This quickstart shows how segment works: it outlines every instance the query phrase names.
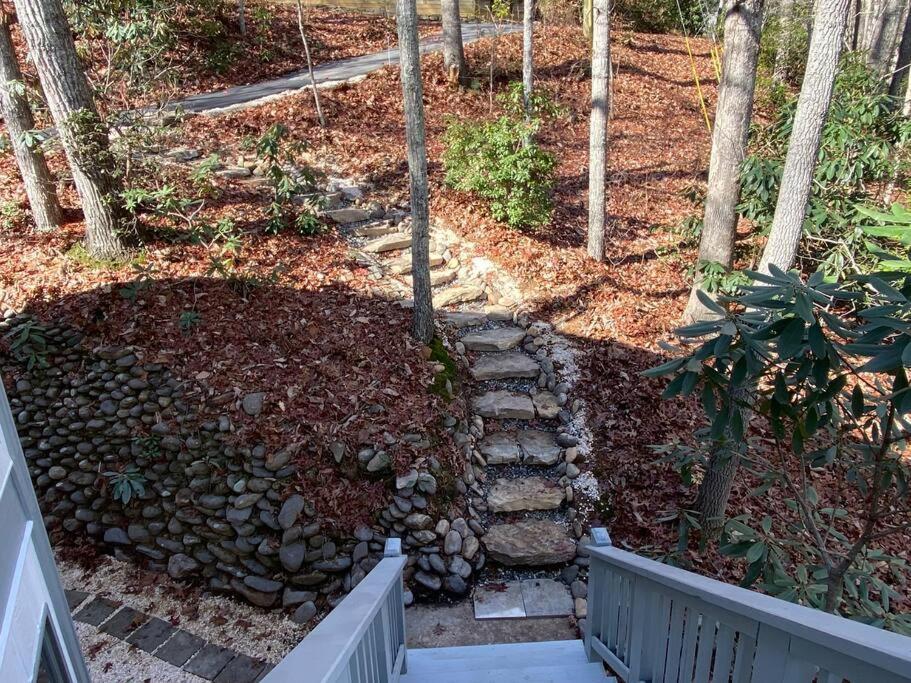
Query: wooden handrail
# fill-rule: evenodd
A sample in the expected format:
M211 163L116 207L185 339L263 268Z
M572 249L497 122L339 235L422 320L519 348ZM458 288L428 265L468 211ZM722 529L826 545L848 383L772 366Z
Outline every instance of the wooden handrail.
M622 670L617 672L626 681L631 662L640 667L639 657L649 660L640 665L646 670L667 665L670 651L679 646L683 664L698 667L694 653L685 651L688 645L695 649L703 632L711 633L705 665L706 671L713 656L711 648L717 649L714 628L726 631L743 634L742 640L753 640L758 654L742 665L754 674L742 680L760 682L755 669L766 664L759 657L780 662L799 661L800 671L858 671L869 667L869 675L859 680L882 681L888 680L911 681L911 638L709 578L614 548L604 530L592 530L595 544L588 546L591 555L590 598L586 640L590 658L597 656ZM654 634L681 641L668 645ZM676 623L653 623L658 615ZM814 680L795 674L794 681Z
M405 656L404 606L402 588L402 573L408 559L401 554L400 539L388 539L384 558L332 611L316 628L312 631L263 679L264 683L334 683L338 681L361 681L373 683L394 683L404 670ZM357 658L359 647L375 648ZM372 628L379 634L379 638L367 637ZM391 658L386 658L387 646L391 649ZM388 605L390 609L385 615L381 610Z

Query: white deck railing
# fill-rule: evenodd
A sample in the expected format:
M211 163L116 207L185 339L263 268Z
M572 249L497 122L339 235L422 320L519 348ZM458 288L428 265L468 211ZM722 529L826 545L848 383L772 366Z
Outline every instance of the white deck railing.
M296 647L263 679L263 683L395 683L405 671L406 659L404 605L402 574L407 558L402 555L400 539L388 539L384 558L302 642Z
M588 611L586 627L586 649L592 661L603 660L624 682L751 683L886 683L911 681L911 639L903 636L701 576L612 547L605 529L594 529L592 535Z

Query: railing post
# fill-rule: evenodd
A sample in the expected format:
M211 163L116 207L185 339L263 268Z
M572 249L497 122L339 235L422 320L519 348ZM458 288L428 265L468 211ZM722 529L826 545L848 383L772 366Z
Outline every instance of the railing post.
M400 576L395 593L397 601L397 606L395 607L396 635L400 634L401 639L401 643L396 643L396 647L393 650L393 663L399 646L401 647L403 656L401 670L401 674L407 673L407 637L405 615L404 592L404 584L403 576ZM398 557L402 556L402 543L400 538L391 537L386 539L384 549L384 557Z
M593 554L590 558L590 565L588 585L588 605L584 636L585 651L589 661L596 662L601 660L600 656L595 653L592 647L592 637L601 637L600 627L602 614L604 607L604 592L606 588L605 571L600 560ZM604 547L612 545L611 540L606 528L600 527L591 528L591 540L590 547Z

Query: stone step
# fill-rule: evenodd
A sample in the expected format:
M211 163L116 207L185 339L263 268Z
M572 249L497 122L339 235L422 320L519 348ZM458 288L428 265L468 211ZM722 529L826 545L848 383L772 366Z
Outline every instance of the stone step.
M488 465L514 464L521 461L523 465L534 466L551 466L559 462L562 448L557 444L555 434L546 431L527 429L514 432L495 432L488 435L480 442L479 449Z
M431 270L430 275L430 282L432 287L448 284L455 280L457 276L457 271L448 269L442 269L438 270ZM413 277L409 275L404 278L409 286L413 284Z
M403 252L398 258L388 262L388 267L391 273L399 275L404 275L412 272L412 266L410 250ZM429 257L430 267L435 267L443 264L445 260L441 253L431 253Z
M433 297L432 303L434 308L441 308L446 306L464 303L469 303L486 297L482 286L474 284L464 284L454 286L437 293Z
M351 231L352 236L359 237L378 237L398 233L399 231L398 227L386 223L376 225L368 225L357 227Z
M360 208L352 207L347 207L324 212L326 216L338 224L347 224L365 221L371 218L369 211Z
M474 379L479 380L505 379L512 378L536 378L540 372L540 366L532 357L520 352L508 352L481 356L472 363L470 371Z
M542 477L524 477L512 479L499 478L488 492L487 501L489 510L494 513L541 510L551 510L559 508L564 499L564 489L556 483Z
M562 564L572 561L576 554L576 541L570 537L568 531L553 521L534 519L527 519L516 523L492 525L482 540L490 558L506 566L532 566Z
M459 340L465 345L467 350L476 351L504 351L512 349L519 345L527 334L522 328L509 326L480 331L466 335Z
M363 251L371 253L382 253L390 251L401 250L410 247L411 243L411 234L396 232L384 236L370 242L363 246Z
M487 314L481 311L443 311L442 316L445 323L452 325L458 329L486 324L488 320Z
M527 395L505 390L498 390L485 393L471 398L471 411L485 418L494 418L498 419L511 418L526 420L535 419L535 410L531 398Z

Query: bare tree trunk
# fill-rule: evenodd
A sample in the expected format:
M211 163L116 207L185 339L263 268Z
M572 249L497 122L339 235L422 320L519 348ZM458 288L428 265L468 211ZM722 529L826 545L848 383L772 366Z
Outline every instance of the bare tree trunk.
M606 210L606 177L608 126L611 106L610 26L610 0L592 0L592 100L590 120L589 199L588 255L597 261L602 261L604 257Z
M25 87L10 33L11 17L0 5L0 110L10 136L13 152L18 165L37 230L46 231L58 228L62 221L62 214L56 193L55 184L44 157L39 150L28 145L26 139L28 132L34 129L35 125L25 92Z
M533 85L533 31L534 9L534 0L524 0L523 27L523 101L526 120L530 120L532 115L532 110L531 100Z
M319 122L322 128L326 127L325 119L323 114L318 90L314 75L312 63L304 26L302 0L297 0L297 18L299 30L305 52L305 56L307 64L308 72L310 78L312 91Z
M238 21L238 25L239 31L242 36L246 36L245 2L245 0L237 0Z
M86 227L86 249L96 258L113 258L125 255L135 236L132 226L126 226L121 194L121 183L110 148L107 126L97 113L89 86L77 57L74 41L60 0L15 0L17 15L71 169L75 185L81 199Z
M466 67L461 26L459 0L441 0L441 16L442 24L444 65L447 79L452 83L462 83L466 76Z
M413 337L424 343L429 343L434 335L433 313L430 282L428 185L423 102L416 9L415 0L397 0L397 15L408 161L410 181L412 228L412 271L414 304Z
M794 21L794 0L781 0L778 7L778 17L779 25L773 73L773 80L778 83L782 83L786 81L789 75L788 68L788 61L789 47L792 40Z
M712 262L722 263L729 271L733 264L733 253L738 216L737 209L740 192L740 167L746 154L749 130L752 113L761 35L763 0L731 0L725 17L724 34L724 56L713 135L704 220L701 236L695 281L684 316L684 324L714 316L697 295L702 279L700 266Z
M867 64L882 77L886 77L891 73L902 31L904 18L907 7L907 0L879 0L871 4L871 11L866 24L867 28L865 35L866 43L862 46L867 52Z
M736 473L739 466L739 454L719 446L712 451L704 477L699 487L695 505L700 517L700 523L704 537L708 539L717 538L724 526L727 508Z
M593 36L592 13L592 4L593 0L583 0L582 9L582 20L583 34L587 39L591 40Z
M896 103L901 99L903 88L903 83L911 82L911 76L908 75L911 70L911 9L906 14L905 22L899 47L895 69L890 82L889 94L895 99Z
M822 133L829 109L840 56L849 0L818 0L804 79L797 105L771 231L760 264L760 271L768 273L770 263L786 271L793 265L802 232L802 227L813 180Z

